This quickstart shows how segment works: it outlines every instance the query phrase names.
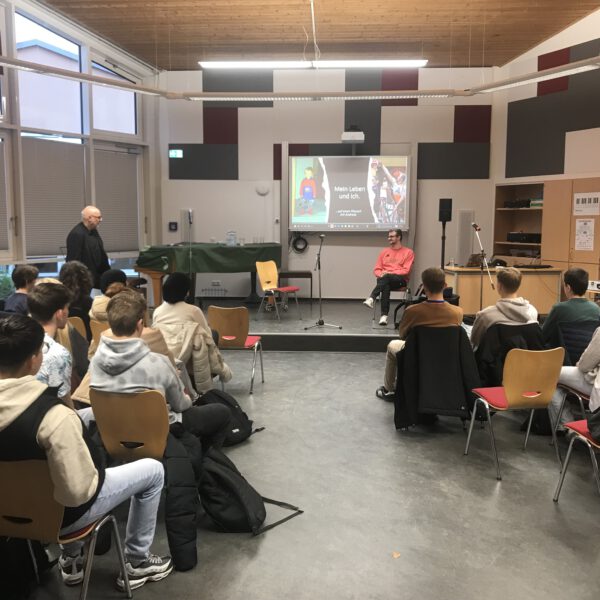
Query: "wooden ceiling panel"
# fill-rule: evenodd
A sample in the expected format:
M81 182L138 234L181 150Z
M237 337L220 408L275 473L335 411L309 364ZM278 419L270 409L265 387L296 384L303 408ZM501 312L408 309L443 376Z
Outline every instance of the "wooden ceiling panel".
M577 0L314 0L317 42L323 58L428 58L430 66L501 66L600 7L600 1ZM139 58L161 69L179 70L198 69L197 60L280 58L287 59L312 58L314 54L309 0L46 0L46 4L125 49Z

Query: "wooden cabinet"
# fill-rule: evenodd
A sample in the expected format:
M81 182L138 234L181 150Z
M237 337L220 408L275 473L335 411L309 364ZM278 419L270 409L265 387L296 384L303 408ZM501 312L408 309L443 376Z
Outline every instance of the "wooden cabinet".
M549 264L560 261L566 264L569 259L570 237L570 222L572 210L572 179L548 181L544 186L544 208L542 222L542 238L541 255L542 263Z
M539 201L544 199L544 183L535 183L534 184L502 185L496 186L493 255L506 260L509 264L528 263L540 256L541 242L521 241L508 241L509 233L542 234L542 221L543 207L537 205Z

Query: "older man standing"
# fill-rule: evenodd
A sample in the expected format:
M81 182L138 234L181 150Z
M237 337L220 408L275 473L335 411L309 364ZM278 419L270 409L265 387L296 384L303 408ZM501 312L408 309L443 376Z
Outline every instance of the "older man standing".
M94 206L86 206L81 212L82 220L69 233L67 239L67 252L66 261L77 260L85 264L92 274L94 283L94 288L99 288L101 274L110 268L107 255L104 249L103 242L97 230L98 226L102 220L102 215L100 210Z

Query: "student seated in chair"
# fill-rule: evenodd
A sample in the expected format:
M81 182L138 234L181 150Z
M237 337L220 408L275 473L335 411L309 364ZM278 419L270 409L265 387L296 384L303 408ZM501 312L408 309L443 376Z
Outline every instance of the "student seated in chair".
M390 295L391 291L406 287L414 259L414 254L412 250L402 245L402 231L398 229L389 229L388 235L389 248L382 250L379 255L373 272L377 279L376 284L370 295L363 303L368 307L372 309L377 296L381 294L381 310L380 325L387 325L390 303Z
M202 406L192 406L192 399L184 392L184 387L174 367L166 356L153 353L140 337L144 328L143 321L146 310L146 302L143 296L133 290L123 290L112 298L108 304L107 311L112 337L102 336L99 346L90 364L90 386L101 391L124 393L132 393L150 389L157 390L164 394L169 410L169 420L171 424L181 423L186 430L200 438L204 450L210 446L221 447L229 428L231 413L226 406L218 404Z
M24 315L28 315L27 299L27 295L33 288L39 273L38 269L31 265L18 265L13 271L11 276L16 291L6 298L4 307L4 311L8 312L12 312Z
M476 350L488 329L495 324L511 324L518 325L537 322L538 312L528 301L517 295L523 275L515 268L509 267L496 272L496 289L500 298L494 306L489 306L477 313L473 326L470 339L474 350Z
M399 340L393 340L387 345L384 385L376 390L377 397L389 400L393 400L396 383L397 360L395 355L404 348L406 336L413 327L420 326L445 327L454 325L460 326L462 322L463 312L461 308L450 304L444 300L443 293L445 286L445 274L440 268L431 267L422 272L423 289L427 300L408 307L403 314L399 329Z
M48 386L57 389L57 395L66 405L73 407L70 397L71 389L72 365L72 357L67 349L55 340L58 331L63 329L67 326L71 296L69 290L61 283L42 282L37 284L28 296L28 308L32 318L40 324L45 332L43 348L43 360L40 368L37 373L37 379Z
M589 275L585 270L578 268L571 268L563 273L563 289L567 300L554 305L542 325L542 331L546 345L551 348L560 346L559 331L559 323L583 321L600 319L600 307L585 297L589 281Z
M28 317L15 315L0 319L0 460L7 461L38 459L47 460L56 500L65 506L61 535L77 531L99 519L126 500L131 500L125 540L126 566L132 590L149 581L157 581L168 576L172 569L170 556L161 557L149 553L155 531L156 519L164 477L162 463L152 459L144 459L124 465L106 469L77 413L62 404L56 395L56 391L34 377L41 366L46 333L40 324ZM58 566L63 580L67 585L80 584L84 576L83 541L64 545ZM124 582L120 574L116 585L124 590Z

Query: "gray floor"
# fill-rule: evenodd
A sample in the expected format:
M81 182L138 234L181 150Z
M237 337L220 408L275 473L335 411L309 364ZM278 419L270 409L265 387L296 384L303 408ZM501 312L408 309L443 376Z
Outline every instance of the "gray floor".
M235 370L235 380L227 386L255 421L267 429L228 453L261 494L299 504L306 513L259 537L199 532L199 566L190 573L173 573L166 581L146 585L133 593L135 598L224 600L305 599L496 599L597 598L599 577L600 499L592 479L589 458L580 450L574 455L559 505L551 501L559 470L547 438L532 437L527 452L520 450L519 418L494 417L504 481L496 482L486 432L476 429L470 456L462 456L465 435L459 421L445 418L432 428L400 433L393 430L393 406L375 398L374 389L381 383L382 353L265 353L266 383L257 383L254 397L248 396L250 353L230 352L225 357ZM97 559L88 598L123 598L113 587L116 562L113 552ZM76 598L79 590L66 590L52 577L34 598ZM155 550L167 551L164 527L160 523ZM269 520L282 514L269 510Z
M342 327L341 331L336 327L324 327L312 328L305 333L329 335L346 335L350 334L379 335L389 336L394 333L393 313L398 301L392 301L388 326L379 326L380 306L377 302L376 317L375 323L373 319L373 310L367 307L359 300L324 300L322 304L323 320L327 323ZM274 312L258 312L258 305L248 305L250 313L250 329L251 333L263 334L268 333L304 333L305 327L314 325L320 316L318 299L311 304L308 300L300 300L300 314L303 319L298 319L298 311L293 299L290 299L288 311L280 311L280 322ZM225 306L241 305L240 301L207 299L204 301L205 309L210 304Z

